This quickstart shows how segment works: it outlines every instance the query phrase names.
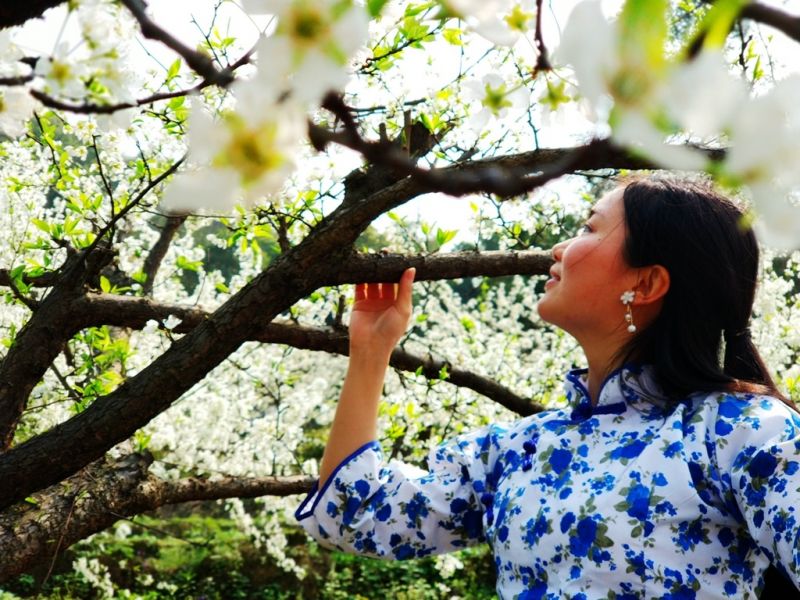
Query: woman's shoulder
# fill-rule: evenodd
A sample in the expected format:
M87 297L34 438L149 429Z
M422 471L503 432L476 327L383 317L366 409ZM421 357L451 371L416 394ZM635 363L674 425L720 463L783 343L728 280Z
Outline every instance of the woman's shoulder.
M782 400L774 396L735 392L723 392L709 393L705 392L691 396L692 417L694 421L705 421L707 429L717 448L724 447L741 450L747 448L751 449L777 443L794 440L800 445L800 414Z
M693 394L689 400L695 410L703 412L721 419L732 421L748 421L754 424L762 419L773 420L783 420L800 425L800 414L780 398L769 395L740 392L720 391L716 392L704 392Z

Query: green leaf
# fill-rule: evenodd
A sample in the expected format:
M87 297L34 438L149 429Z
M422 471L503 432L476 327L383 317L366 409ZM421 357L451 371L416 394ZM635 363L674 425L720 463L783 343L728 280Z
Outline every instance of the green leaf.
M102 291L106 293L108 293L111 291L112 287L110 282L106 277L101 275L100 278L100 286Z
M463 33L461 29L455 28L446 28L442 30L442 34L445 40L449 43L456 46L462 46L463 44L461 37Z
M198 272L203 261L191 261L186 256L180 255L176 260L176 265L178 269ZM246 240L243 237L242 240ZM244 248L246 250L246 244Z
M449 230L437 229L436 238L437 243L440 247L455 237L457 233L457 230Z
M31 218L31 223L41 230L49 235L51 234L51 228L49 223L43 220L35 218Z
M176 77L179 73L181 67L182 61L179 57L171 64L168 70L166 78L170 80Z
M379 16L383 8L389 0L367 0L367 8L370 15L372 18Z

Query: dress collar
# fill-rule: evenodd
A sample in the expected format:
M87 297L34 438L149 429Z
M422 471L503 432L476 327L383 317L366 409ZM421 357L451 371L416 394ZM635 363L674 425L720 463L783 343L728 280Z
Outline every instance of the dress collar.
M599 414L623 414L628 405L663 398L663 393L655 380L653 367L649 365L627 364L608 375L601 385L598 401L593 407L586 385L587 369L573 369L566 374L565 389L567 400L573 409L572 418L580 420Z

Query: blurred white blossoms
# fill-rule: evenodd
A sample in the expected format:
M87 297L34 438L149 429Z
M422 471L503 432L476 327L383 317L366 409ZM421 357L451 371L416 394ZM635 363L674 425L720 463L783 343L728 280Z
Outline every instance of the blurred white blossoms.
M6 135L13 138L18 137L24 133L26 129L26 123L32 116L38 103L31 97L26 88L4 87L0 87L0 131Z
M513 46L522 35L535 26L535 12L528 11L533 6L533 2L521 2L514 0L444 0L444 3L450 11L462 18L472 30L494 44L505 46Z
M347 0L243 0L243 8L250 13L268 13L277 16L277 25L272 35L260 39L256 48L258 70L252 79L235 84L230 90L237 101L235 111L224 112L216 122L201 108L193 108L189 121L189 159L196 171L184 171L176 176L166 191L162 203L163 209L174 212L188 212L198 209L228 213L238 201L249 207L260 198L277 193L294 169L297 151L306 134L304 111L321 100L328 91L341 89L347 84L349 59L366 41L368 30L368 17L364 7Z
M589 102L597 120L609 122L614 139L669 169L697 170L710 168L709 158L700 151L685 145L663 143L666 137L676 135L701 143L728 137L731 147L720 169L735 182L749 185L753 202L763 222L766 241L776 246L797 248L800 243L800 208L790 198L796 196L800 187L800 114L797 109L800 96L800 77L794 76L776 84L772 90L759 98L750 99L746 85L731 74L721 51L705 49L688 61L668 62L663 57L648 65L644 57L646 50L636 53L627 51L618 22L605 19L598 1L588 0L577 5L570 16L554 58L572 65L581 95Z
M800 207L797 202L800 183L800 115L797 108L800 95L800 76L793 75L775 84L773 88L762 96L752 99L731 126L729 135L731 147L723 164L724 171L740 182L747 184L750 189L753 202L763 221L765 238L772 245L784 248L797 248L800 244Z
M503 78L496 74L491 73L486 75L480 80L472 80L464 83L465 97L470 100L479 102L481 107L478 111L473 113L468 120L468 125L478 134L484 129L492 117L500 119L504 118L510 113L522 113L528 107L529 93L525 85L521 83L516 87L510 87Z
M255 81L259 83L261 89L275 99L289 92L293 101L313 103L318 102L329 90L341 90L350 78L347 69L350 58L366 42L368 31L368 16L364 7L347 0L243 0L243 6L248 12L273 14L279 19L273 35L260 40L257 47L259 66Z
M62 43L57 46L52 56L39 58L36 64L35 72L41 79L40 85L45 92L52 95L61 95L73 98L83 98L87 89L83 79L89 74L86 65L83 61L69 57L69 48L66 43Z
M239 98L237 110L224 113L214 121L201 105L192 109L189 122L189 160L192 166L175 177L162 199L162 208L171 212L189 212L198 209L228 213L239 200L249 207L261 197L278 192L295 167L295 157L300 142L305 134L305 120L303 114L296 106L281 104L251 104L258 96L246 88ZM253 86L252 82L245 82L242 86Z

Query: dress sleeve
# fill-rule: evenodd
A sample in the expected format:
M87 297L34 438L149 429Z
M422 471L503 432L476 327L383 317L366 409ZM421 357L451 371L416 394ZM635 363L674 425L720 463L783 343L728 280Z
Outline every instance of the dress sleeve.
M317 483L298 508L295 516L306 531L325 546L387 559L405 559L452 551L483 541L482 510L480 499L486 488L486 481L498 443L499 428L493 426L448 441L433 449L428 458L428 471L395 461L384 464L380 445L376 442L369 442L355 451L338 465L320 491Z
M776 399L767 397L745 400L728 395L721 403L715 429L717 454L721 469L722 482L730 491L752 538L774 565L800 588L800 416Z

